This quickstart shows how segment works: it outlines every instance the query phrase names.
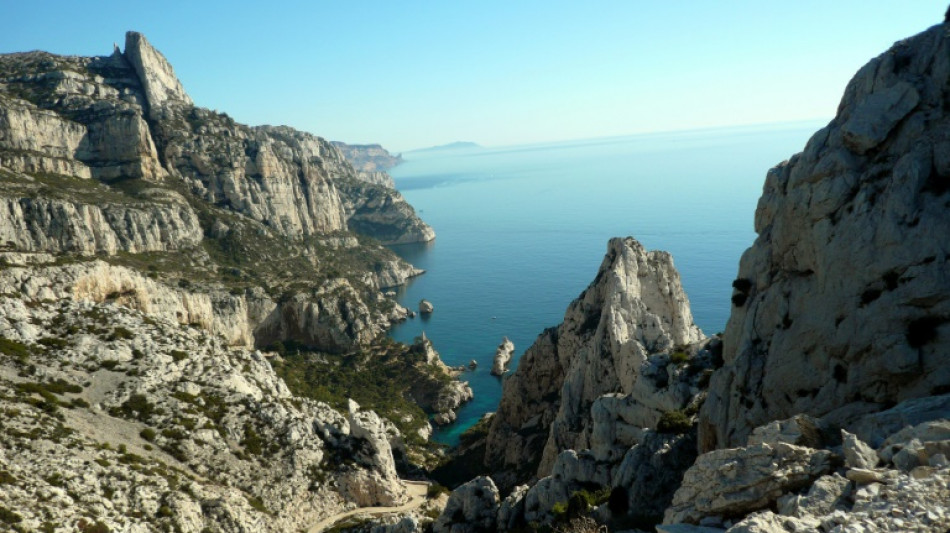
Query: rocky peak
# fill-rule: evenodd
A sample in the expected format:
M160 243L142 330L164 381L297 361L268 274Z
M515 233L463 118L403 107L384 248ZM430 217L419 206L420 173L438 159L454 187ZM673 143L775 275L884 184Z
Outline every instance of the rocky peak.
M149 116L155 119L159 109L168 101L174 101L183 103L189 106L193 105L191 98L187 95L182 85L176 76L172 66L162 54L149 43L145 36L137 32L129 31L126 35L124 56L134 68L141 82L146 98Z
M670 254L660 251L649 252L633 238L616 238L609 242L606 255L594 281L569 307L562 324L544 332L524 354L517 369L505 382L502 398L488 437L486 460L500 484L506 487L535 475L547 475L561 450L588 448L593 424L590 413L595 400L607 393L637 393L642 369L649 367L649 356L698 342L704 336L693 322L689 304ZM657 404L645 407L654 423L662 411ZM637 395L646 399L649 393ZM676 404L668 409L684 407Z

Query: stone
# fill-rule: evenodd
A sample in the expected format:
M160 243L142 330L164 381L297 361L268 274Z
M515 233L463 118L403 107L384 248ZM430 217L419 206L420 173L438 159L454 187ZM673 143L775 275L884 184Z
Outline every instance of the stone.
M431 302L424 299L419 301L419 312L422 314L430 314L434 311L434 307Z
M858 438L857 436L841 429L843 451L845 459L845 465L849 468L871 469L877 466L879 459L876 451Z
M514 488L511 492L500 504L497 514L497 527L498 531L510 531L515 529L524 524L524 517L525 507L524 500L529 489L529 485L521 485Z
M680 487L685 473L697 458L695 435L677 435L661 434L650 430L639 443L629 449L613 476L611 484L614 490L621 488L626 495L628 511L642 516L661 517L673 500L676 490Z
M501 376L507 371L508 364L512 357L515 347L513 342L512 342L505 336L500 344L496 349L495 356L494 354L492 368L490 372L492 375Z
M825 450L816 450L780 442L773 446L762 444L742 448L717 450L701 455L684 475L682 484L675 494L671 505L664 514L663 523L698 523L703 517L712 515L735 516L766 508L778 500L784 493L808 486L831 469L831 453Z
M817 448L821 447L822 441L820 433L820 421L810 416L802 414L785 420L777 420L754 429L748 440L747 445L752 446L759 444L768 444L773 446L781 442L802 446Z
M497 488L491 478L483 476L474 479L458 487L452 492L444 509L433 525L433 531L437 533L461 533L488 532L496 530L496 517L499 507L499 496Z
M914 86L906 82L898 82L893 86L868 94L863 101L857 104L851 116L842 127L844 144L857 153L863 154L883 142L899 121L914 109L921 100Z
M850 480L837 474L819 477L803 496L789 494L778 500L779 513L784 516L805 517L811 515L820 515L829 514L839 507L846 507L846 500L851 494L852 485Z
M732 311L723 336L723 366L711 378L708 396L698 418L701 451L741 446L755 427L802 413L817 417L853 433L872 446L880 444L856 427L857 419L906 400L935 396L950 387L950 330L944 317L950 316L950 289L941 238L950 222L945 204L948 185L946 142L950 138L943 104L950 89L950 39L940 24L900 42L858 71L846 88L834 120L813 135L802 151L768 172L755 215L756 240L740 259Z
M846 473L846 478L858 484L881 483L887 481L888 477L887 475L879 471L857 468L851 468Z

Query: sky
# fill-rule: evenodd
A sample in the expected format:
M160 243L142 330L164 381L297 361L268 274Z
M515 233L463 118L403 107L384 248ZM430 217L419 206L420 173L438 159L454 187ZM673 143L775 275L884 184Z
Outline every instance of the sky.
M114 41L123 47L125 30L141 31L169 60L195 104L221 111L246 124L282 124L347 143L379 143L396 152L460 141L497 146L664 131L832 118L847 82L862 65L898 41L942 21L947 2L915 0L690 0L562 1L558 0L394 1L345 0L284 2L188 1L0 0L0 53L40 49L64 55L110 55Z

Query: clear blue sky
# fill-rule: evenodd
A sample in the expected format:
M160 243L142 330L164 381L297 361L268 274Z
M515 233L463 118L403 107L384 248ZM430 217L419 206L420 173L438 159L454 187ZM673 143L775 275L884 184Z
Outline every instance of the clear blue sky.
M251 124L285 124L332 139L354 143L378 141L396 152L460 140L501 145L718 126L831 118L847 81L859 67L897 41L942 21L947 2L912 0L787 0L517 1L362 1L352 0L248 3L236 1L3 1L0 19L0 53L40 49L62 54L103 55L111 53L113 40L123 46L125 30L140 30L170 61L196 104L226 112L239 121Z

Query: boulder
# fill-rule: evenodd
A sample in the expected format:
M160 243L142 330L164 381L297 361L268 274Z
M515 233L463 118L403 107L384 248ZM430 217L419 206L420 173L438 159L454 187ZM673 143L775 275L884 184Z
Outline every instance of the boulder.
M418 306L420 314L430 314L434 311L434 307L432 303L427 300L421 299Z
M474 479L458 487L452 492L444 509L433 525L433 532L438 533L466 533L487 532L496 531L496 517L499 507L499 493L494 483L490 477L483 476Z
M872 469L877 466L879 459L876 451L854 435L841 429L843 451L845 459L845 465L850 468Z
M816 479L831 470L831 452L819 450L779 442L774 445L762 444L741 448L717 450L701 455L685 473L682 484L673 497L672 505L665 512L663 523L670 524L683 522L697 524L705 516L736 516L767 508L772 505L785 493L809 486Z

